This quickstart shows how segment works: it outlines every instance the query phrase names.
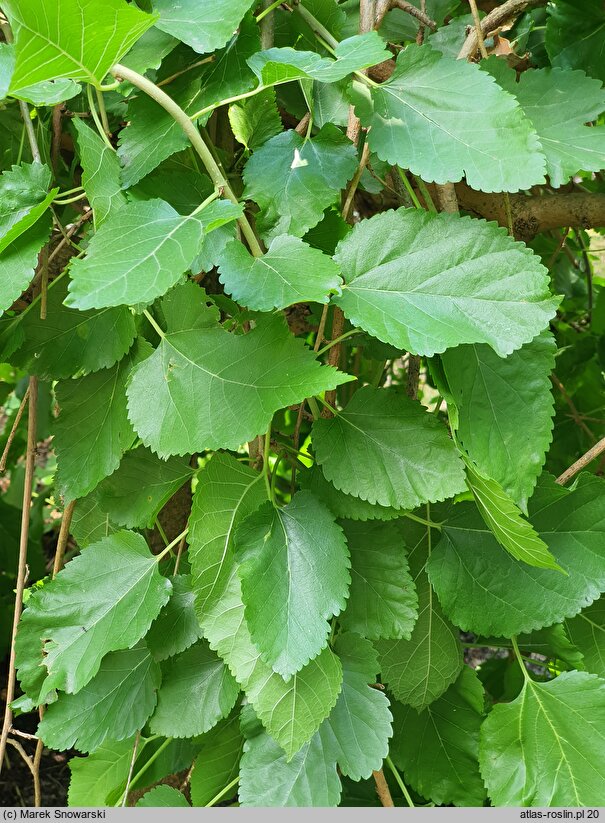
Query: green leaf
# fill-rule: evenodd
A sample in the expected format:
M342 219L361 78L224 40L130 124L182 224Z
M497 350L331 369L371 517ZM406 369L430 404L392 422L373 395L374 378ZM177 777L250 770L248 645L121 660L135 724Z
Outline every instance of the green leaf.
M527 676L521 693L512 703L496 705L482 726L480 754L481 770L492 802L496 805L519 806L595 806L602 802L605 759L605 682L593 675L579 672L567 672L546 683L533 682Z
M368 138L371 149L384 161L410 170L427 181L441 184L459 181L465 175L470 187L484 191L517 191L544 181L544 161L536 134L514 98L503 91L492 78L473 64L447 57L427 46L411 44L399 53L394 73L386 83L370 87L355 81L351 94L356 113L365 127L370 128Z
M342 671L338 658L327 648L286 683L263 662L259 652L253 644L245 621L241 590L232 544L233 533L246 515L256 510L266 498L262 476L239 463L232 456L216 454L200 474L191 514L190 551L197 614L205 634L211 645L225 661L240 684L264 725L290 757L311 737L335 704L342 680Z
M336 517L346 519L364 521L377 519L385 521L398 518L402 514L401 510L370 503L358 497L340 492L333 484L326 480L319 466L315 465L313 467L298 474L298 483L301 488L307 489L326 504Z
M43 217L11 243L0 255L0 264L2 272L2 295L0 299L0 314L10 308L28 286L34 275L37 266L40 251L49 238L52 223L48 217Z
M282 318L274 316L258 318L255 329L244 335L230 334L220 327L171 333L165 336L154 354L136 368L128 389L129 415L135 429L143 442L164 458L171 454L184 454L208 449L235 448L266 431L275 411L353 379L329 367L320 365L307 347L290 334Z
M117 742L109 742L87 757L72 757L68 763L71 774L68 795L68 805L72 807L104 807L116 803L125 787L133 755L134 739Z
M571 641L583 655L583 663L586 670L605 678L605 596L601 598L580 612L576 617L565 621L565 627Z
M314 422L312 431L313 443L317 458L326 478L343 492L355 495L369 502L402 509L411 509L424 502L442 500L465 489L463 465L445 428L418 403L395 391L366 386L356 392L344 410L330 419L320 419Z
M136 807L148 807L152 808L165 807L169 808L180 807L185 807L189 808L189 804L183 794L176 789L168 785L158 785L145 793L136 803Z
M497 482L481 474L469 460L467 464L467 480L482 518L499 543L515 558L532 566L563 571L529 522L523 518L519 509Z
M330 511L309 492L303 490L294 495L288 505L278 509L268 502L241 522L235 534L235 546L247 624L253 642L271 668L286 679L318 655L327 643L330 627L329 620L344 609L350 582L350 562L345 537Z
M100 507L97 494L94 492L77 501L72 517L71 533L81 549L119 531L117 524L112 523L108 515Z
M125 387L133 366L146 349L137 344L124 359L110 368L101 370L76 380L62 381L56 386L56 395L61 413L54 426L54 445L57 456L57 486L67 502L86 495L96 487L98 483L117 469L122 454L132 443L134 436L127 414Z
M158 694L158 705L150 721L150 732L166 737L193 737L208 731L221 719L229 714L239 694L239 687L223 662L208 646L207 641L201 640L188 649L162 663L162 684Z
M262 732L246 742L241 762L239 800L242 807L266 806L287 807L333 807L338 805L341 792L341 786L334 762L327 758L322 738L318 733L296 753L289 761L283 751L269 735Z
M219 9L214 0L183 0L177 5L171 0L154 0L154 10L159 13L160 17L156 24L158 28L172 35L188 45L198 53L213 52L226 44L252 4L251 0L233 0Z
M443 526L442 537L428 563L429 577L447 615L463 629L486 635L511 636L553 624L575 615L605 592L605 511L602 478L584 474L570 490L563 488L547 477L540 483L529 505L530 521L567 575L548 569L538 569L516 561L500 546L484 524L473 504L463 503L458 505L453 515Z
M234 240L226 246L220 257L220 280L226 290L238 303L254 310L269 311L274 308L281 309L299 302L328 302L332 293L340 292L341 280L338 267L333 260L296 237L281 235L272 240L266 253L261 257L253 258L240 241Z
M586 76L582 72L564 70L559 68L534 70L521 73L517 82L515 70L511 69L502 70L502 61L498 60L494 73L499 84L516 97L526 116L530 120L538 135L546 161L546 172L552 186L558 187L565 183L578 171L598 171L605 166L605 128L601 126L589 127L587 123L596 119L605 109L605 92L600 81ZM492 72L489 60L486 69Z
M234 565L233 538L235 530L245 517L258 509L267 499L262 475L239 462L231 455L216 453L199 474L189 522L188 554L192 569L192 587L194 591L198 616L204 628L206 615L212 615L219 604L228 587Z
M85 258L73 261L70 268L71 281L66 305L72 308L84 309L150 302L165 293L180 280L198 251L204 232L202 215L180 216L167 202L157 199L144 202L129 203L111 214L91 240Z
M190 780L191 797L193 805L199 807L207 804L226 786L239 774L239 764L244 744L244 740L240 731L239 716L236 712L231 717L218 723L215 727L203 736L201 748L196 758ZM222 800L228 800L230 795L225 795ZM238 790L234 786L233 793Z
M383 681L398 700L420 711L438 699L456 679L463 665L462 651L458 632L444 616L427 576L426 565L433 547L434 531L418 524L407 521L402 529L408 549L408 558L418 597L418 618L409 640L381 640L375 645L378 651Z
M605 11L600 5L587 0L561 0L550 9L546 29L546 48L553 66L569 69L582 69L588 74L605 82L605 64L603 58L605 54Z
M127 452L122 459L118 469L101 483L98 489L100 505L114 523L130 528L152 528L157 515L168 501L191 477L193 472L187 460L173 457L163 462L145 447L141 446L135 450Z
M56 578L31 594L21 621L17 641L17 664L22 687L31 698L41 701L56 687L74 695L86 686L98 672L103 655L133 646L147 631L151 623L170 596L171 582L160 575L155 557L150 553L145 540L139 535L123 530L100 541L69 562Z
M258 203L262 210L259 228L267 239L283 234L302 236L322 219L324 210L337 199L339 192L353 175L357 167L357 157L354 145L333 124L327 124L313 137L306 139L292 130L279 134L268 141L251 156L244 170L245 190L243 196Z
M17 322L24 334L24 342L10 358L13 364L44 379L63 379L78 374L85 374L114 366L130 350L136 334L135 319L127 307L108 308L83 312L68 308L63 304L67 291L66 277L54 281L49 285L47 296L47 317L42 321L37 304L25 310L19 317Z
M336 46L334 52L336 59L324 58L312 51L300 51L289 47L281 48L273 48L259 52L249 59L248 63L263 85L268 86L294 80L307 79L328 83L332 83L343 79L350 74L390 59L391 54L386 48L384 42L377 32L372 31L345 39Z
M172 578L173 593L170 599L151 626L146 636L146 642L155 660L164 660L185 650L202 637L202 630L197 619L194 608L194 596L189 575L178 575Z
M552 429L553 400L549 375L554 367L555 344L551 334L543 333L504 359L499 357L486 345L463 346L445 352L441 357L448 383L458 410L458 435L461 442L481 471L501 484L503 488L525 511L550 442Z
M65 750L74 747L85 752L96 750L108 740L120 741L133 736L137 730L141 729L155 708L161 677L159 665L154 661L144 643L140 642L135 647L110 653L102 661L98 672L89 683L76 694L60 694L58 701L49 705L38 728L38 736L50 749Z
M343 629L371 639L388 638L397 639L404 638L409 639L418 615L418 600L407 562L403 537L395 524L373 521L358 523L345 520L342 524L351 556L351 589L346 610L339 621Z
M255 150L261 147L266 141L282 131L282 121L277 107L275 89L268 89L252 97L235 103L229 107L228 114L231 127L236 140L245 146L246 150Z
M173 51L178 44L178 40L153 26L144 33L125 56L120 60L121 64L141 74L145 74L149 69L159 69L164 57Z
M342 296L333 299L350 321L384 342L415 353L431 356L462 343L487 343L503 358L534 338L555 314L559 300L549 295L547 271L533 252L507 235L506 230L484 221L445 213L437 214L414 209L400 209L375 216L358 224L339 245L335 257L345 280Z
M82 182L89 202L94 211L95 225L97 229L110 214L119 210L126 202L126 198L121 189L119 160L116 155L93 129L84 123L80 118L76 117L73 122L76 134L82 168Z
M13 165L10 170L4 171L0 177L0 253L28 229L34 225L47 210L58 191L57 187L48 192L52 179L51 169L40 163Z
M122 0L104 0L102 7L85 0L62 0L51 7L43 0L4 0L3 7L8 14L15 38L16 50L16 64L11 83L11 93L17 93L25 86L57 78L68 78L100 85L111 66L119 60L154 22L154 16L145 14Z
M371 777L373 771L380 769L389 749L388 741L392 733L392 716L389 710L389 701L382 692L372 687L376 680L378 665L375 651L370 642L354 634L341 634L334 645L343 665L343 687L334 708L317 733L321 738L328 758L336 760L342 774L356 780Z
M452 804L456 806L484 806L486 792L479 771L479 734L484 712L484 696L482 684L471 669L464 667L455 683L441 697L419 713L415 709L395 703L392 707L394 718L394 738L391 747L391 756L396 765L405 773L406 782L422 796L440 806Z
M53 105L71 98L81 91L81 87L71 79L60 79L53 81L45 81L21 88L15 96L30 103L35 106L46 105ZM14 69L16 57L14 44L2 43L0 47L0 99L4 99L8 94Z

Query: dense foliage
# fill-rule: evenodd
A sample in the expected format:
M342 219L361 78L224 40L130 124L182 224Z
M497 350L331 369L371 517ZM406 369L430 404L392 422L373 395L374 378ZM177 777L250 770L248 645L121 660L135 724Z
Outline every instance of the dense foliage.
M605 806L605 493L604 466L605 248L605 8L596 0L472 2L453 0L292 0L283 3L248 0L0 0L4 17L0 47L0 393L5 467L0 504L0 646L11 657L0 763L8 742L18 743L37 777L41 747L70 752L70 805L442 805ZM17 735L39 714L38 745Z

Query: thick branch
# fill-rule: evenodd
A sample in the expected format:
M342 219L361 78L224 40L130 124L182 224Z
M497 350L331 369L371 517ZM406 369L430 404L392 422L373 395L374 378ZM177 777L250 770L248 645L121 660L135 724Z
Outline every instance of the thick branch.
M509 195L514 233L517 238L526 241L533 239L538 233L557 228L576 226L586 229L605 226L605 194L595 193L575 192L536 196L528 196L521 194ZM502 227L507 227L507 221L504 198L502 194L485 193L472 190L465 183L456 183L456 190L460 208L490 220L497 221Z
M484 37L488 37L504 25L512 21L529 8L546 5L547 0L509 0L493 10L485 16L481 22L481 31ZM461 50L458 55L458 59L468 60L474 56L479 46L477 32L474 27L469 33Z

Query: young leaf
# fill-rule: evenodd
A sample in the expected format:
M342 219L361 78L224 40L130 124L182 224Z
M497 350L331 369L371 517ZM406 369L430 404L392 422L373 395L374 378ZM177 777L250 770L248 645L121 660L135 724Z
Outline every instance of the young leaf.
M158 12L160 17L156 24L157 28L172 35L188 45L198 53L212 52L224 46L231 37L252 4L251 0L230 0L224 7L218 8L214 0L183 0L178 5L171 0L153 0L154 11Z
M343 520L342 525L351 556L351 588L347 607L339 622L346 631L356 632L363 637L372 639L387 638L397 639L404 638L409 639L418 615L418 601L413 581L409 573L402 534L395 524L373 521L359 523Z
M458 435L461 442L481 471L501 484L503 488L525 512L551 438L554 404L549 376L554 366L555 343L551 334L543 333L506 358L499 357L486 345L463 346L444 352L442 361L448 383L458 410Z
M226 290L238 303L254 310L269 311L274 308L281 309L299 302L314 302L327 303L332 292L339 292L342 281L338 267L333 260L296 237L281 235L272 240L266 253L260 258L253 258L240 241L234 240L226 246L220 257L220 280Z
M298 480L300 488L307 489L326 504L336 517L356 521L381 520L385 521L401 517L401 510L370 503L358 497L339 491L333 484L326 480L319 466L315 465L309 469L298 474Z
M294 807L330 807L337 806L340 798L341 786L335 763L327 757L322 738L318 733L296 753L289 761L283 751L268 734L262 732L246 742L241 762L239 796L241 807L261 806Z
M193 737L208 731L221 719L227 716L233 707L239 693L239 687L223 662L209 647L205 640L200 640L191 647L166 661L162 665L162 684L158 694L158 705L150 721L150 729L152 733L174 738Z
M102 659L107 653L131 647L144 635L171 593L171 582L160 575L156 560L150 552L144 539L135 533L122 531L100 541L69 562L56 578L31 594L21 621L16 648L22 688L33 700L42 701L55 687L74 695L87 685L98 672ZM32 648L37 648L37 654L31 655Z
M401 509L411 509L424 502L442 500L465 489L463 465L444 427L418 403L395 391L366 386L356 392L344 410L332 418L316 420L313 425L313 443L317 458L326 478L343 492L355 495L369 502Z
M178 575L172 578L173 593L170 599L151 626L145 638L148 646L155 660L161 661L180 653L187 649L202 637L202 630L197 619L194 608L194 596L189 575Z
M595 806L602 802L605 762L605 681L583 672L565 672L548 683L535 682L526 677L522 692L512 703L496 705L482 726L480 753L481 771L492 802L497 805L518 806Z
M271 88L248 99L242 100L231 105L228 111L229 120L235 138L249 151L258 149L268 140L282 131L282 123L277 106L275 90Z
M262 475L239 462L231 455L216 453L199 474L189 524L189 557L192 569L192 585L195 595L197 613L203 628L207 614L211 615L223 596L229 583L234 564L233 537L235 530L245 517L258 509L267 499Z
M41 319L36 305L19 315L18 323L24 334L24 342L10 358L12 363L44 379L63 379L79 374L85 374L114 366L130 349L136 335L135 319L127 307L108 308L83 312L68 308L63 304L67 291L66 277L54 281L49 285L47 295L47 318Z
M268 239L284 234L302 236L322 219L324 210L334 202L339 192L353 175L357 166L357 157L354 145L333 124L327 124L313 137L306 139L291 129L272 138L253 154L247 163L244 172L246 187L243 196L258 203L262 210L260 225L264 237Z
M192 804L199 807L207 804L226 786L238 775L244 740L240 731L239 715L233 712L231 717L219 723L202 737L202 746L195 760L190 782ZM223 799L227 800L230 796L226 795ZM233 793L238 790L234 786Z
M439 183L457 182L465 175L470 187L484 191L516 191L544 181L544 161L536 134L514 98L503 91L492 78L473 64L445 56L427 46L411 44L399 53L394 73L386 83L370 87L355 81L351 94L356 113L365 127L370 128L368 138L371 149L384 161L410 170L427 181Z
M276 508L269 502L241 522L235 534L235 546L247 624L253 642L274 671L287 679L320 653L326 645L330 629L329 620L344 609L350 582L350 562L345 537L330 511L309 492L303 490L293 496L291 502L282 508Z
M371 643L354 634L341 634L334 645L343 665L343 686L335 707L320 728L318 734L321 738L327 758L336 760L342 774L356 780L370 777L373 771L380 769L389 749L388 741L392 733L392 716L389 710L389 701L382 692L372 687L376 680L378 661Z
M52 178L50 168L40 163L14 165L10 170L4 171L0 177L0 253L28 229L34 225L47 210L59 189L48 191Z
M373 31L345 39L338 44L334 50L335 60L321 57L314 51L300 51L289 47L281 48L273 48L259 52L247 61L263 86L268 86L294 80L307 79L328 83L332 83L343 79L350 74L380 63L390 58L391 54L386 49L384 42L377 32Z
M119 799L125 787L133 754L134 738L117 742L109 742L87 757L72 757L68 763L71 774L68 795L68 805L79 807L103 807L115 804Z
M462 651L458 632L444 616L427 577L426 564L431 555L435 532L427 527L407 521L402 529L408 549L408 558L418 597L418 618L409 640L381 640L376 645L378 651L382 678L397 699L419 711L425 708L441 696L456 679L463 665Z
M507 235L505 230L491 223L451 214L437 214L414 209L400 209L375 216L358 224L339 245L335 257L345 280L342 296L334 298L352 324L361 327L382 341L412 352L431 356L462 343L487 343L503 358L534 338L554 315L559 301L549 294L547 272L533 252Z
M416 792L440 806L452 804L458 806L483 806L485 799L485 789L479 770L479 734L484 712L484 693L480 681L471 669L464 667L455 683L441 697L419 713L413 708L394 703L392 707L394 718L394 738L391 747L391 756L396 765L402 769L408 782Z
M546 161L546 171L552 186L557 187L565 183L579 170L598 171L605 166L605 128L601 126L589 127L587 123L596 119L605 109L605 93L600 81L586 76L583 72L558 69L540 69L521 73L518 83L514 70L503 66L503 62L497 59L496 66L490 60L485 67L489 71L493 71L498 83L516 98L537 132Z
M602 478L583 474L572 490L564 489L547 476L539 485L530 502L530 521L568 576L554 570L531 567L512 558L497 542L472 504L461 503L443 526L442 537L428 563L429 577L447 615L463 629L485 635L510 636L544 627L575 615L605 592L605 510Z
M2 294L0 298L0 314L11 307L14 302L28 286L34 275L38 261L40 251L48 239L51 228L51 220L44 217L13 241L0 255L0 265L2 276Z
M102 7L85 0L64 0L51 6L43 0L27 0L20 2L4 0L3 7L7 13L15 36L16 50L16 64L11 83L11 93L18 93L22 87L57 78L67 78L99 85L113 64L119 60L154 22L154 17L121 0L104 0Z
M586 670L605 678L605 596L601 598L580 612L576 617L565 621L565 627L571 641L583 655L583 663Z
M129 416L141 440L164 458L171 454L184 454L206 449L235 448L266 431L275 411L353 379L329 367L320 365L303 343L291 335L281 317L272 316L259 318L254 329L246 335L230 334L220 327L171 333L164 337L155 353L136 368L128 389Z
M116 155L93 129L84 123L80 118L76 117L73 122L76 133L82 168L82 182L89 202L94 211L95 226L97 230L109 215L119 210L126 202L126 198L121 189L120 176L120 166Z
M129 203L113 213L103 224L89 244L86 257L73 262L70 269L71 279L66 305L73 308L84 309L147 303L162 295L180 280L198 251L204 233L203 215L180 216L167 202L157 199L144 202Z
M137 450L126 452L117 470L100 484L98 491L100 505L114 523L130 528L152 528L157 515L170 498L190 479L193 472L186 460L174 456L166 461L159 460L154 454L141 445Z
M165 807L169 808L184 807L188 808L190 807L184 795L176 789L168 785L158 785L145 793L136 803L136 807L147 807L154 808Z
M467 460L467 479L482 518L497 540L513 557L534 567L562 570L544 542L537 534L529 522L523 518L518 508L497 482L481 474L474 466L471 461Z
M57 456L57 486L67 502L86 495L96 487L99 482L117 469L122 454L132 443L134 436L127 414L125 387L134 363L146 349L136 345L124 359L109 369L104 369L76 380L62 381L56 386L56 394L61 413L54 426L54 444Z
M74 747L83 752L94 751L108 740L120 741L133 736L137 730L141 729L155 708L161 679L160 666L153 660L144 642L139 642L134 648L112 652L103 659L98 672L88 684L76 694L61 694L58 700L48 706L37 732L40 739L50 748L64 750Z

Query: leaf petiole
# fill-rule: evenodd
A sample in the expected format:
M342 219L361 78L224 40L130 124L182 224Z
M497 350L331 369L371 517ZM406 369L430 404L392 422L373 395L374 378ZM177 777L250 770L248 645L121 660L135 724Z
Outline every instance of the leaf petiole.
M363 333L362 330L357 329L353 329L334 339L328 344L322 348L317 352L318 356L323 354L335 345L350 337L354 335Z
M159 563L182 539L184 537L188 534L189 528L187 527L184 531L180 533L177 537L168 544L164 550L157 555L156 554L155 560Z
M165 338L165 333L158 324L149 311L146 308L143 312L144 315L156 332L157 332L161 339Z
M422 518L413 514L409 512L403 512L402 516L426 526L430 528L434 528L440 531L442 528L442 524Z
M527 670L524 664L522 656L519 649L516 637L512 636L510 639L515 656L523 673L524 677L526 681L531 682L531 679Z
M224 797L227 793L230 790L238 784L240 779L239 775L238 775L214 797L207 803L205 807L212 807Z
M409 807L415 808L415 805L403 780L397 769L389 756L387 756L385 761L393 775Z

